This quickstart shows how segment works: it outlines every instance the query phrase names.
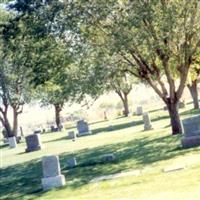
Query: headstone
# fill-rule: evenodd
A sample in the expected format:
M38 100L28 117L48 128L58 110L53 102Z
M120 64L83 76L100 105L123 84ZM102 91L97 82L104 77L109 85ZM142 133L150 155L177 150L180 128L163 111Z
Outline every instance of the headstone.
M8 138L3 138L3 143L5 144L9 144L9 142Z
M42 130L38 129L37 128L34 132L34 134L38 134L42 133Z
M76 135L74 131L69 131L68 134L67 138L70 139L75 140L76 139Z
M142 106L138 106L136 110L136 115L138 115L138 116L143 114L143 107Z
M77 123L78 136L82 136L91 134L91 131L89 129L88 123L83 120L79 120Z
M2 131L2 133L4 138L7 138L8 137L7 132L4 128Z
M17 143L20 143L22 139L22 136L17 136L16 139Z
M43 176L42 181L42 185L44 190L48 190L53 188L60 187L65 185L65 177L61 173L60 165L58 156L46 156L42 158Z
M108 120L107 113L108 112L104 111L104 120Z
M200 115L198 115L196 116L182 120L182 124L184 132L184 137L182 139L182 145L184 148L188 148L198 146L200 145Z
M9 137L8 139L9 147L12 148L16 148L17 147L17 143L15 135L14 137Z
M113 131L114 129L113 125L109 125L107 128L107 131Z
M143 118L144 126L144 130L152 130L153 129L151 123L150 116L149 118L149 113L147 112L145 113L143 113Z
M105 162L111 162L115 160L115 158L114 154L110 153L112 154L106 154L102 156L102 161Z
M20 133L23 138L24 136L23 129L20 125Z
M184 101L180 101L178 104L179 109L185 108L185 102Z
M76 158L74 157L71 158L67 160L67 165L71 168L75 167L77 164Z
M164 106L163 110L166 111L168 110L167 106Z
M40 134L33 134L28 136L24 139L26 139L26 143L27 147L26 152L30 152L40 150L42 149L41 138L40 139Z
M51 132L59 132L59 128L54 126L49 127L51 128Z

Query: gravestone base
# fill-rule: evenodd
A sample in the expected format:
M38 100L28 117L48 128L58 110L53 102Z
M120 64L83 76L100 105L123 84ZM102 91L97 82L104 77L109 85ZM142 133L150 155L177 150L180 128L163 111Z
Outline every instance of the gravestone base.
M60 187L65 185L65 176L63 175L58 175L58 176L43 178L42 179L42 184L43 190L48 190L56 187Z
M182 147L185 148L189 148L193 147L200 146L200 135L198 136L186 137L182 138L182 142L181 140L182 144Z
M17 146L17 144L16 137L9 137L8 139L9 147L12 148L16 148Z
M28 153L29 152L41 150L43 147L41 145L33 148L26 148L25 151L26 152Z
M87 132L81 133L77 133L76 136L79 137L90 135L93 133L90 131Z

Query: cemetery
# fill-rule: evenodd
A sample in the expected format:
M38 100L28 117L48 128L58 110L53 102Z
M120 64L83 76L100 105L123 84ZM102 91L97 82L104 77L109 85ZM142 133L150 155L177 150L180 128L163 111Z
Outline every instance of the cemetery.
M14 0L0 1L0 190L0 200L144 200L200 200L200 36L200 0L167 1L163 0L152 1L142 0L129 1L123 0L96 1L56 0L52 1L42 0L33 1Z
M13 149L8 146L1 146L1 150L3 154L2 160L1 179L1 199L56 199L65 199L66 195L70 199L102 199L102 196L111 199L118 199L122 198L129 199L146 199L150 196L155 199L160 199L164 194L168 194L167 198L172 199L199 199L199 190L200 146L182 148L182 141L184 137L190 137L190 135L183 136L179 135L172 137L168 134L170 130L169 126L169 120L161 107L158 111L149 110L149 115L154 128L144 132L144 127L143 116L134 115L127 118L121 118L113 120L113 132L107 131L108 121L89 125L91 131L103 129L104 131L83 137L79 137L73 142L67 138L69 132L77 132L76 122L72 128L59 132L41 134L40 142L46 147L39 150L26 153L26 141L17 144L17 148ZM191 104L187 104L187 108L182 111L181 118L187 122L195 116L190 129L194 128L197 132L191 132L192 137L198 137L199 120L195 126L196 119L200 116L200 110L195 111L191 110ZM171 184L179 184L178 191L171 191ZM128 126L132 121L137 122L136 125ZM58 188L52 191L51 188Z

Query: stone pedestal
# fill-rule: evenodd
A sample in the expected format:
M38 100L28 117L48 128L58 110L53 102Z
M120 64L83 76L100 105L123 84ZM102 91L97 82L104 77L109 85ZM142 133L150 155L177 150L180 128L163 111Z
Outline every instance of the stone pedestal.
M74 131L72 131L68 132L67 140L68 139L76 140L74 139L76 139L76 135Z
M183 120L182 123L183 128L184 132L184 137L182 139L182 144L183 148L188 148L198 146L200 145L200 115L199 115L189 118Z
M76 158L74 157L71 158L67 160L67 165L71 168L75 167L77 164Z
M8 139L9 147L12 148L16 148L17 147L17 143L15 135L14 137L9 137Z
M147 113L143 113L143 116L144 128L145 131L154 129L152 127L150 118L148 113L146 112Z
M34 135L30 135L25 138L27 147L26 152L30 152L40 150L42 149L41 138L40 139L40 134L32 134Z
M77 126L78 134L77 136L81 136L90 135L91 133L91 131L89 129L88 123L83 120L81 120L77 122Z
M46 156L42 158L43 175L42 182L42 186L44 190L48 190L53 188L60 187L65 185L65 177L61 173L60 165L58 156Z
M198 146L200 146L200 136L194 136L190 137L186 137L182 138L182 142L181 140L182 144L183 149L184 148L188 148Z
M141 115L143 114L143 107L142 106L138 106L136 109L136 115L140 116Z

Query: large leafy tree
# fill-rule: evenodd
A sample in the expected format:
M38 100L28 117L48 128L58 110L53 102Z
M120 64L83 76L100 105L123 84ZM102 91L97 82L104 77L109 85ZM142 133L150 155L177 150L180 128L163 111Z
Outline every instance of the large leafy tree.
M24 71L24 64L27 60L23 59L22 53L24 49L20 42L16 40L14 49L11 50L6 48L4 38L2 33L3 29L3 26L7 25L8 21L13 15L3 10L1 17L1 33L0 37L1 42L0 51L0 120L5 130L8 137L17 136L18 126L18 115L22 113L24 104L29 101L31 96L29 90L31 90L28 83L29 74L28 71ZM13 126L9 120L8 115L9 107L13 112Z
M79 31L82 31L91 43L95 40L97 47L103 45L111 55L118 54L129 66L128 71L140 79L148 83L166 104L169 112L173 134L182 133L182 130L177 106L184 90L192 62L192 58L196 53L200 47L200 41L199 37L200 31L200 3L198 0L170 1L161 0L157 1L137 0L139 1L109 1L74 1L74 14L72 10L70 15L78 16L79 20L76 27L79 27ZM69 1L66 7L67 9L72 7L69 6L71 1Z
M97 49L102 48L111 56L120 56L128 66L127 71L143 81L147 82L161 98L167 106L169 112L173 134L182 133L182 130L177 106L186 84L193 57L200 48L200 40L199 38L200 26L199 22L200 18L200 2L197 0L169 1L163 0L156 1L142 0L130 1L100 0L86 1L82 0L76 1L41 1L17 1L14 7L23 14L22 17L27 20L40 19L36 25L33 30L34 34L43 33L43 29L50 31L53 35L63 39L66 44L71 36L70 43L79 46L84 42L95 45ZM29 18L34 13L34 18Z

